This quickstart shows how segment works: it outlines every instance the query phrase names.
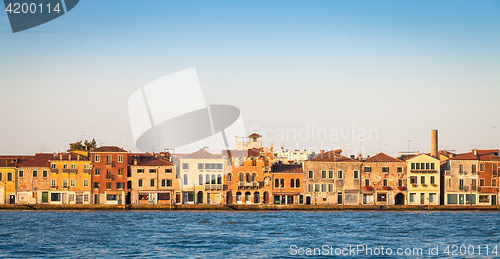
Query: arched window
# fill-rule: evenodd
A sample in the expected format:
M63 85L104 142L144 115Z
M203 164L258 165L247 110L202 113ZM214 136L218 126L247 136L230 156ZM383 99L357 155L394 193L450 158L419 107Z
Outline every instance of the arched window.
M300 180L298 179L296 179L296 182L295 187L298 188L300 187Z
M188 178L187 174L184 174L183 178L184 182L184 185L188 185Z
M205 177L205 184L210 184L210 176L208 173Z
M222 184L222 178L220 174L218 174L217 179L217 184Z
M280 184L281 182L281 186L283 189L284 185L284 179L281 179Z
M269 162L267 158L265 158L264 163L265 166L269 166Z
M255 162L258 162L254 159L252 159L252 166L256 166L258 164Z
M246 181L249 182L251 181L251 177L249 173L247 173L246 176Z
M243 173L240 173L239 176L239 181L243 182L244 181L244 177Z
M199 174L199 185L203 185L203 175L201 174Z
M256 182L256 176L258 176L254 173L253 175L252 173L252 182Z
M212 179L211 183L214 184L216 184L216 178L215 174L212 174Z
M279 186L279 179L275 179L275 188L278 188Z
M232 175L230 172L227 177L229 183L230 182L232 181Z
M295 182L294 178L293 180L292 178L290 182L290 187L293 188L294 188Z

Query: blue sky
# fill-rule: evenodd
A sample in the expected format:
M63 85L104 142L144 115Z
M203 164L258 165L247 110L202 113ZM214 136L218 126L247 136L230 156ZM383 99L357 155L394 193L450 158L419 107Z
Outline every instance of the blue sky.
M493 144L493 127L500 127L499 104L500 88L500 1L299 1L172 1L84 0L63 17L24 32L12 34L6 13L0 10L0 106L2 113L0 132L0 154L17 154L66 150L68 143L82 138L95 138L104 145L118 145L133 150L127 108L128 97L137 89L156 79L187 68L196 67L207 103L233 105L241 109L246 129L257 128L270 141L282 130L322 129L340 131L377 129L378 138L367 141L324 141L313 139L302 141L296 138L274 141L275 146L314 149L357 147L362 146L367 155L383 151L394 156L407 149L410 140L410 149L428 153L430 146L430 130L436 128L440 131L440 147L465 152L473 148L491 148ZM500 146L499 128L495 148Z

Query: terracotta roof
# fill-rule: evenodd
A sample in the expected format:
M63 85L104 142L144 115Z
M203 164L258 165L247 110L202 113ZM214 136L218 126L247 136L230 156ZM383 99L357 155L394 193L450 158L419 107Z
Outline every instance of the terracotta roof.
M137 165L135 165L133 161L132 161L131 166L168 166L172 166L173 164L166 160L164 157L160 158L155 157L150 155L145 155L141 156L137 156L132 158L133 160L137 160Z
M22 159L18 162L17 167L49 167L49 160L52 159L53 154L41 153L37 154L34 155L36 156L31 156L27 158L23 159Z
M67 153L53 154L52 157L48 160L56 161L60 160L73 161L90 161L90 158L87 157L76 153L70 152L71 153Z
M0 158L0 167L15 167L17 166L17 162L16 159L6 158Z
M326 152L323 152L319 154L315 157L307 161L320 162L360 162L360 161L349 158L336 153L336 151L330 151Z
M468 153L461 154L452 158L449 159L451 160L472 160L487 161L491 161L491 157L494 156L498 156L499 150L497 149L493 149L495 150L476 150L478 155L474 155L474 150Z
M252 134L247 137L262 137L262 136L256 133L252 133Z
M437 160L440 160L434 157L430 156L430 154L421 153L417 155L414 155L405 159L405 161L418 157L424 155L430 157Z
M102 146L98 148L97 148L90 152L93 152L91 153L100 152L127 152L127 151L123 149L116 146Z
M378 153L378 154L365 160L364 162L404 162L404 161L390 156L384 153Z
M183 156L182 159L218 159L222 158L222 155L220 154L213 154L209 152L204 149L201 149L193 153Z
M230 152L231 157L256 157L260 156L260 150L258 149L249 149L247 150L223 150L221 153L222 156L228 156L228 151Z
M303 173L302 166L303 165L287 164L273 164L272 167L271 172L276 173L290 173L301 174Z

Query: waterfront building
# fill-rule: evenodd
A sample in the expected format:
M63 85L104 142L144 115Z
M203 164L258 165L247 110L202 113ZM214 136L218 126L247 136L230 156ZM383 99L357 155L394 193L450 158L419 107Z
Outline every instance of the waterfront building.
M0 204L15 204L17 195L16 194L16 172L17 158L4 158L0 157Z
M91 204L91 162L89 157L73 152L65 153L53 154L52 158L49 160L50 166L50 190L48 194L50 204Z
M326 152L322 151L316 157L304 162L304 188L305 204L357 205L362 203L361 186L361 177L362 161L346 157L341 154L343 150L336 150Z
M90 151L92 162L92 193L93 197L92 200L93 204L125 204L126 198L128 194L126 183L127 183L127 177L126 173L128 169L128 160L127 151L121 148L114 146L103 146Z
M422 153L422 154L413 157L406 160L407 164L407 185L408 205L440 205L440 160L434 157Z
M263 148L261 145L257 153L255 149L248 149L248 158L239 164L232 162L232 169L224 178L224 182L227 187L224 198L225 204L267 204L271 203L272 183L272 177L271 168L273 161L272 145L270 148Z
M445 171L444 180L445 178L445 185L444 204L449 205L497 205L498 201L498 162L494 161L498 158L498 150L480 150L474 149L470 152L458 155L449 159L449 169Z
M131 198L130 204L149 204L153 205L157 204L161 205L168 204L174 204L176 197L180 204L181 193L179 180L176 176L175 168L173 164L169 161L169 157L158 154L137 154L127 157L130 164L129 171L127 177L128 189L131 193L130 200Z
M16 203L21 204L36 204L47 203L49 202L50 180L49 170L50 172L49 162L53 154L47 154L35 154L35 156L27 156L19 159L17 165L16 171L17 199Z
M182 156L179 160L180 166L180 171L182 195L182 204L221 204L223 199L223 180L225 160L223 159L221 154L214 154L209 152L204 149L201 149L193 153Z
M378 205L406 205L406 174L406 162L383 153L378 153L378 154L363 161L362 172L362 184L363 204Z
M303 168L302 164L288 164L276 163L272 165L271 171L272 175L271 175L273 202L275 204L304 204L303 187L303 181L304 177Z

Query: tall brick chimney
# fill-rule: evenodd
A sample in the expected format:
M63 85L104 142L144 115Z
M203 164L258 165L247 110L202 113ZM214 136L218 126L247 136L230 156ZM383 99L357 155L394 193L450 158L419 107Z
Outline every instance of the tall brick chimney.
M435 158L439 159L438 148L438 131L436 130L432 130L431 133L431 156Z

